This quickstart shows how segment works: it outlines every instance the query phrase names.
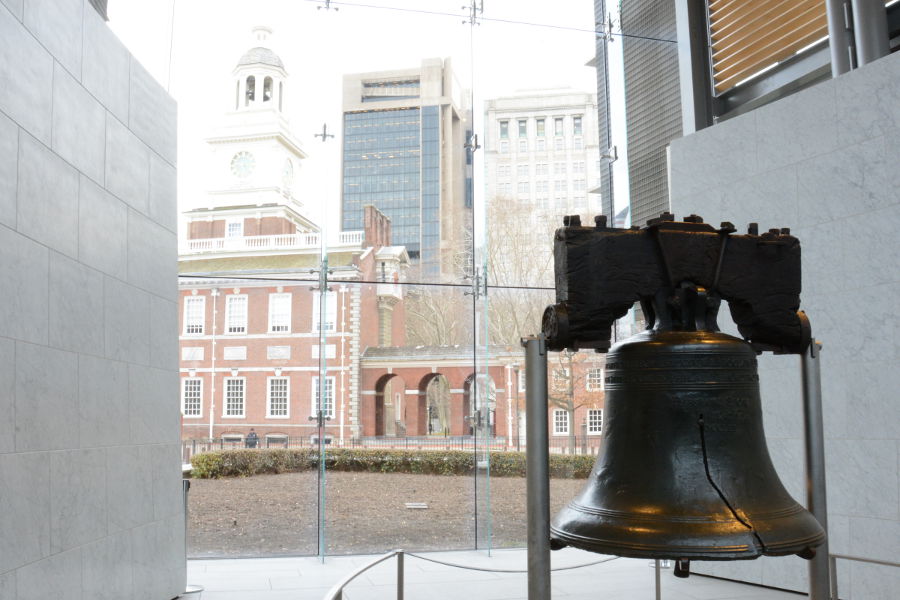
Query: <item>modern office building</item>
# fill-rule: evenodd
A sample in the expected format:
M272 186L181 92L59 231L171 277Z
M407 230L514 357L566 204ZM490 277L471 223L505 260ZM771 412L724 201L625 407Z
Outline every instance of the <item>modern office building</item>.
M568 89L555 89L523 92L513 96L487 100L485 104L485 135L486 189L488 202L502 202L504 198L513 198L534 208L532 212L535 218L573 214L600 214L602 207L600 195L591 192L600 182L600 152L598 141L596 97L592 94Z
M360 230L364 205L374 205L392 220L394 243L405 246L413 263L419 265L419 276L426 279L448 278L454 276L454 265L461 253L472 216L471 166L465 146L469 136L470 122L467 94L455 79L449 59L426 59L416 68L345 75L343 83L343 110L341 226L343 230Z
M601 128L601 141L608 140L610 85L607 45L613 42L622 46L627 137L617 142L626 146L627 154L631 223L642 226L650 219L669 209L669 195L667 175L667 148L670 142L682 135L681 97L679 87L678 51L676 36L675 0L633 0L619 4L618 15L613 15L611 35L599 35L596 40L597 52L594 61L597 73ZM607 3L603 0L595 0L595 24L599 31L610 30ZM606 164L601 183L604 190L611 186L612 176L610 165Z

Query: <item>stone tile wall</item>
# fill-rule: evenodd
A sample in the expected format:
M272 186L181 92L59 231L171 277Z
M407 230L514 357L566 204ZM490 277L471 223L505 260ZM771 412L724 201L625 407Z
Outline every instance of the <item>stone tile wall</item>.
M132 57L86 0L0 0L0 281L5 292L0 305L0 596L3 600L131 598L169 600L185 590L185 575L177 368L175 157L176 104Z
M750 221L760 222L760 229L790 227L803 246L803 307L811 318L814 335L823 342L822 365L831 552L897 561L900 538L900 400L900 347L898 309L900 278L900 53L748 113L671 143L671 206L678 217L696 212L714 225L726 219L742 230ZM805 502L801 393L799 358L763 356L760 363L765 425L773 459L790 492L801 502ZM709 571L774 586L806 589L806 564L795 558L766 558L751 566L744 563L709 567ZM900 570L840 562L839 583L842 598L895 598L900 584Z

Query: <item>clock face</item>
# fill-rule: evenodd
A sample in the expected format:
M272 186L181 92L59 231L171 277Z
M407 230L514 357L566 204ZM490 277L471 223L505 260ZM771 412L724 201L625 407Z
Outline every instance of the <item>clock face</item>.
M241 151L234 156L231 162L231 170L234 175L241 178L246 178L252 173L255 167L255 159L251 153L245 151Z
M286 159L283 169L282 174L282 181L284 188L289 189L292 185L294 173L293 172L293 166L290 159Z

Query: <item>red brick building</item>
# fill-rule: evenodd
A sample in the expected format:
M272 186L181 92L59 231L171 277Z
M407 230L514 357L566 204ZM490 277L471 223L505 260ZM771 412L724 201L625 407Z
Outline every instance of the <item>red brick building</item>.
M340 243L327 249L328 291L319 290L321 255L317 233L190 238L180 258L180 341L183 438L212 438L241 441L253 427L263 443L282 443L288 438L316 436L317 423L309 420L320 407L329 419L325 433L338 439L362 435L359 399L360 353L370 346L404 343L403 292L401 284L409 261L404 248L390 246L390 221L373 207L366 207L366 231L341 233ZM224 223L245 211L256 212L260 207L231 207L212 211L193 211L187 214L191 235L225 232ZM296 217L289 206L264 207L264 216L242 216L244 231L264 231L268 228L288 229ZM204 229L195 224L210 213Z
M475 432L496 436L500 445L514 446L524 434L524 368L521 348L490 348L485 357L473 356L472 347L405 347L405 279L410 260L405 248L391 245L391 221L371 205L364 208L363 231L343 231L323 249L320 230L307 214L303 201L294 195L294 180L306 156L281 110L288 79L280 58L267 48L254 47L242 56L233 72L235 96L230 96L222 124L209 139L208 190L202 207L184 212L185 239L179 252L179 305L182 438L242 444L252 428L263 446L308 443L321 436L338 443L430 436L466 438ZM584 438L598 439L602 404L602 370L594 362L572 361L563 407L550 407L551 434L557 441L583 428ZM326 419L321 429L317 419L319 410ZM264 40L268 31L259 29L257 40Z

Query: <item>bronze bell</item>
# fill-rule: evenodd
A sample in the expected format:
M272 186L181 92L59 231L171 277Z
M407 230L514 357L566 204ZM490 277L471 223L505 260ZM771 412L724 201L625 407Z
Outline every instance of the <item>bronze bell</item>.
M788 495L771 462L764 436L755 352L749 343L718 331L714 324L706 331L688 319L678 322L660 318L657 310L656 326L612 347L607 357L606 390L602 447L589 479L580 493L551 522L551 542L555 548L568 545L595 552L631 557L714 560L752 559L762 555L798 554L809 559L826 535L816 519Z

